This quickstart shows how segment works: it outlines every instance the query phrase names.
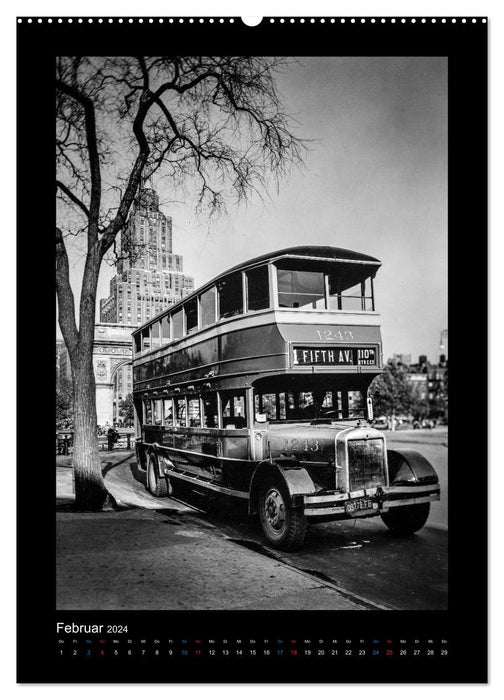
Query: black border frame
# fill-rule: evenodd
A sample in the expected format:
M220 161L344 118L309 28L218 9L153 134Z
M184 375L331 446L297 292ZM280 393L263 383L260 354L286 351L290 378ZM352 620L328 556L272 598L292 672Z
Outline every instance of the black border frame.
M239 18L189 23L163 21L110 23L105 16L102 24L85 22L23 20L17 27L18 185L17 206L18 234L18 395L37 392L49 404L55 388L54 281L54 251L49 242L55 217L54 194L54 57L58 55L95 54L123 55L129 53L158 54L169 43L170 53L218 53L278 55L419 56L448 56L449 150L449 324L452 353L450 359L449 533L449 607L448 611L366 612L144 612L55 612L54 413L50 410L39 412L36 425L29 427L30 444L35 446L27 459L23 401L19 399L17 413L18 466L17 495L18 557L18 682L449 682L470 683L487 681L487 445L485 429L487 418L487 313L480 294L463 294L469 269L483 290L487 274L487 24L482 17L462 23L460 18L423 22L421 17L371 22L330 19L290 23L264 18L259 27L246 27ZM449 638L450 656L433 659L343 659L318 664L315 660L234 660L230 662L180 657L171 668L142 659L138 666L131 662L57 664L53 645L56 621L129 623L134 635L148 635L168 626L171 635L208 636L217 626L231 637L256 634L317 637L332 634L388 637L436 636ZM470 385L471 401L478 406L477 430L468 430L465 400ZM465 348L467 338L477 339L479 362L475 363ZM30 315L30 343L24 335L24 320L29 309L37 309ZM482 545L465 551L469 537ZM34 362L37 384L31 381ZM472 379L473 366L479 375Z

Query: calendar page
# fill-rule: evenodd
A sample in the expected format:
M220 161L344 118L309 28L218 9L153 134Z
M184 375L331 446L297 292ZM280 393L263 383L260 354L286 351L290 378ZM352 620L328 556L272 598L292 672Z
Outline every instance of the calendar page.
M17 18L18 132L18 513L18 681L25 683L205 683L212 682L275 683L487 682L486 211L487 125L487 20L483 17L308 17L25 16ZM36 402L32 380L34 348L39 372Z

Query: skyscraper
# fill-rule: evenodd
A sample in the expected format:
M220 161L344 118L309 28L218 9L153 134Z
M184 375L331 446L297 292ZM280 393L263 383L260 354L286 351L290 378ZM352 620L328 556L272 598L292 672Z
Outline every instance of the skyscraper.
M99 361L114 364L116 360L106 358L109 348L103 339L107 334L124 335L124 342L114 339L115 347L109 352L118 352L120 345L130 348L132 326L141 325L164 309L190 294L194 288L194 278L183 274L183 257L172 252L172 218L164 215L159 208L159 197L153 188L144 186L140 190L131 210L130 216L119 243L119 260L117 266L117 273L110 282L110 293L108 298L100 300L100 324L119 324L114 328L97 327L95 342L101 355ZM132 391L131 365L121 363L117 370L112 372L113 394L113 418L118 418L121 401ZM100 415L108 415L108 401L101 398L98 402L98 423L104 422ZM109 375L102 365L100 370L105 378ZM98 375L97 384L102 381Z
M121 236L120 245L120 257L117 268L117 273L110 282L110 296L100 301L100 321L107 323L122 323L130 325L141 325L163 309L188 295L194 288L194 279L184 274L182 256L173 253L172 244L172 218L164 215L159 208L159 197L153 189L143 187L135 201L126 227Z

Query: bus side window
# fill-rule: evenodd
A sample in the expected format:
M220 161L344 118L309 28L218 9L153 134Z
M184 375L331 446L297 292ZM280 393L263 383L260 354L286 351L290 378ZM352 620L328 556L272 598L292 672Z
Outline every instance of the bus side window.
M162 400L160 399L156 399L153 401L154 413L154 425L158 426L162 424Z
M185 398L177 398L175 401L175 425L185 427L186 425L186 407Z
M242 277L241 273L235 273L226 277L218 283L219 301L219 314L220 318L225 318L243 313L243 298Z
M182 338L183 334L183 311L184 310L180 309L175 312L171 315L172 331L173 340L177 339Z
M163 399L163 422L165 426L173 426L173 414L172 399Z
M151 329L151 341L152 349L160 347L161 343L161 324L158 322L152 324Z
M164 345L170 342L170 317L168 314L161 319L161 345Z
M192 397L187 399L188 409L188 425L191 427L201 427L200 410L200 404L199 399L195 397Z
M245 428L247 424L246 419L246 407L245 394L242 392L221 392L222 410L222 414L223 428L232 429L236 429Z
M246 273L247 285L247 311L253 311L269 308L269 291L268 266L262 266L251 270Z
M218 418L217 395L215 392L210 394L205 394L203 398L203 426L209 428L218 428Z
M144 400L144 417L145 423L143 424L150 425L152 424L152 407L150 399L146 399L148 400Z
M200 295L200 304L201 326L203 328L215 323L216 300L215 302L216 288L212 286L210 289Z
M198 306L197 299L193 299L185 304L184 309L185 309L186 327L185 331L187 335L198 328Z
M151 349L150 332L150 327L147 327L142 330L141 334L142 340L142 352L146 352L150 350Z

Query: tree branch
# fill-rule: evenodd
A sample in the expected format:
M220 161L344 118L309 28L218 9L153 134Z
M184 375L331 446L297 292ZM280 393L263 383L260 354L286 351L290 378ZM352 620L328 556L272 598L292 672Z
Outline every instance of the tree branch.
M60 181L56 179L56 186L75 204L82 210L88 219L90 218L90 213L88 209L82 201L65 185Z
M93 101L78 89L61 81L63 80L56 79L56 86L60 91L78 102L84 108L87 149L88 154L91 184L91 190L89 210L89 245L93 245L98 235L98 222L100 209L101 195L101 175L98 148L96 126L95 109Z
M78 332L75 319L74 297L69 280L69 267L68 258L64 241L63 235L60 229L56 227L56 285L58 301L58 321L68 350L71 355L73 354L78 342Z
M149 78L147 71L144 74L144 91L141 96L138 109L133 124L133 131L139 147L139 152L131 171L124 194L120 202L117 213L112 221L105 229L102 237L100 241L100 254L102 258L111 246L117 234L124 226L132 203L136 194L141 178L144 167L147 162L150 151L150 147L143 130L143 125L148 112L153 103L153 99L147 97L149 92L148 83Z

